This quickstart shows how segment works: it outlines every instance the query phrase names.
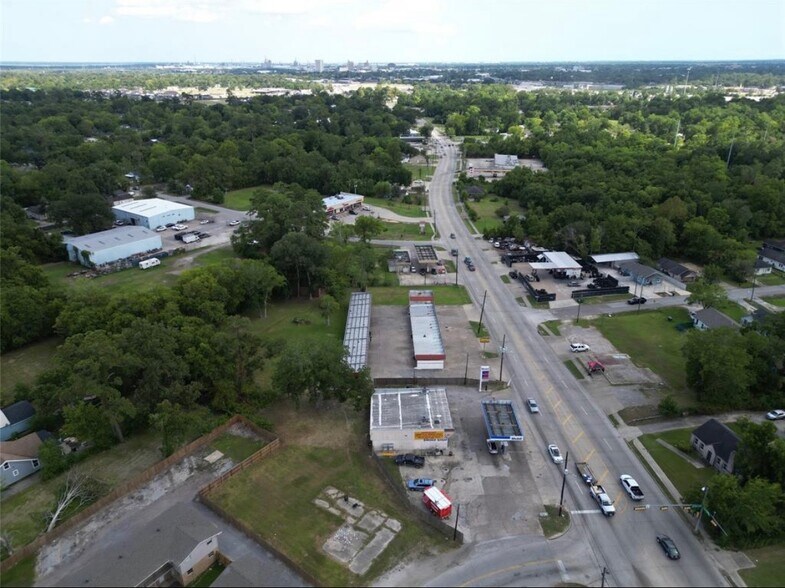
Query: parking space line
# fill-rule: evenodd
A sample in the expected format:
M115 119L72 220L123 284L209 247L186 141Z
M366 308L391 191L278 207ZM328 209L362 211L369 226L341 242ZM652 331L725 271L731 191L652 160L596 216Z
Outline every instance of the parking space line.
M584 431L581 431L577 436L573 438L572 443L574 444L584 435Z

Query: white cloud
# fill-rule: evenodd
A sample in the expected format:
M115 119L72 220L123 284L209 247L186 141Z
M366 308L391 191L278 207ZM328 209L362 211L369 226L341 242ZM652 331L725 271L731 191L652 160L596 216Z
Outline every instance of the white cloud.
M353 21L354 26L360 29L435 35L448 35L454 32L452 25L445 23L446 17L445 5L439 0L384 0L377 8L359 15Z
M108 25L113 23L115 19L111 16L107 15L102 17L97 22L101 25Z

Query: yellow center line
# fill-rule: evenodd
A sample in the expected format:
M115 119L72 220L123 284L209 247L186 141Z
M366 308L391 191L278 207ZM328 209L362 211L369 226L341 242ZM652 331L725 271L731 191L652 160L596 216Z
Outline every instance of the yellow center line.
M573 437L572 443L574 444L584 435L584 431L581 431L574 439ZM588 458L587 459L588 461Z
M602 480L608 475L609 471L606 467L602 474L600 476L598 482L602 484Z
M526 567L552 563L556 563L556 560L549 559L551 560L543 560L527 562L525 563L512 566L491 572L482 575L474 578L460 585L461 586L470 586L477 585L480 581L496 575L517 570Z
M574 415L574 413L570 413L567 418L563 421L562 425L565 426L566 426L573 417Z
M595 449L592 449L586 457L585 460L587 463L595 452Z

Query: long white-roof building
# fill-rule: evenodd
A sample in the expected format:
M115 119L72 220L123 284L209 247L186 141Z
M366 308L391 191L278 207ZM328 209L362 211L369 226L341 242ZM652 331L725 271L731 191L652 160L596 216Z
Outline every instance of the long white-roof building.
M410 320L414 351L414 357L416 364L415 369L444 369L444 363L446 356L443 341L440 332L432 291L409 291L409 304Z
M157 198L148 198L150 199L135 200L121 203L114 206L112 210L117 220L122 220L130 224L144 227L151 229L171 223L176 223L195 219L195 210L193 206Z
M66 247L69 259L89 267L111 263L140 254L162 249L162 238L155 232L143 227L135 226L125 226L82 236L71 239L66 242Z
M344 345L347 349L347 364L355 371L359 371L368 365L368 351L370 340L371 294L367 292L352 292L350 300L344 337Z

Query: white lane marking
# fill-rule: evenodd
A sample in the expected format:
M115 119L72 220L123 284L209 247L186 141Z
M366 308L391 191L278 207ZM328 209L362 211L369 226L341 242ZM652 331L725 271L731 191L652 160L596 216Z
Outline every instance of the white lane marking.
M583 407L581 407L585 414L588 416L588 413L585 407L581 406Z
M606 445L610 451L613 451L613 449L609 443L608 443L607 439L603 439L603 441Z
M570 511L570 513L575 515L590 514L599 514L601 511L598 509L592 509L590 510L576 510Z
M560 571L560 575L562 580L562 582L566 583L569 582L569 576L567 573L566 568L562 560L557 560L557 565Z

